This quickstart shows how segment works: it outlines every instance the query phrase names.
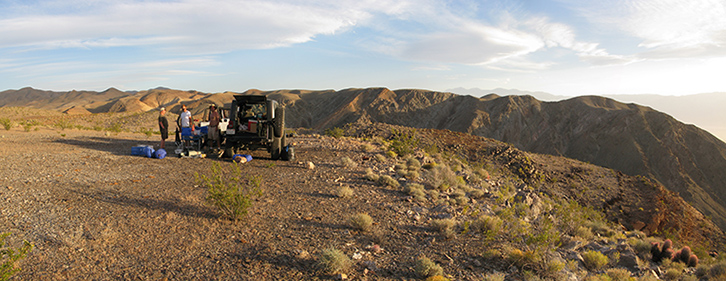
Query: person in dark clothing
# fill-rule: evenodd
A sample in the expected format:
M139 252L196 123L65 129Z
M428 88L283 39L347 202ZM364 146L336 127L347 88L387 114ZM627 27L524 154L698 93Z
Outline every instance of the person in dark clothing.
M168 137L168 121L165 115L166 111L164 107L160 108L160 113L158 119L159 128L161 135L161 140L160 147L161 149L165 149L165 141Z

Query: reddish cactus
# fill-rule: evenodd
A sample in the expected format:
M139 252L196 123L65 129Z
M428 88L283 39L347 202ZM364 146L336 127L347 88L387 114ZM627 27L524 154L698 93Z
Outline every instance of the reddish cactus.
M698 257L694 254L690 254L692 255L690 256L687 263L688 267L697 267L699 261Z
M663 243L661 250L663 252L667 250L667 249L671 249L672 245L672 241L670 239L666 239Z

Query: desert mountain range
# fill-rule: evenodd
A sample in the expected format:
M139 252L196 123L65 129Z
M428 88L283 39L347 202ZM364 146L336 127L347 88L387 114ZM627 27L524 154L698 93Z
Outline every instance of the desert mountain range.
M544 102L531 96L509 96L487 95L482 97L464 96L451 93L420 90L391 90L384 88L368 88L321 91L289 90L266 91L248 90L244 94L264 94L286 105L287 126L294 128L304 127L319 130L355 123L378 122L417 128L446 129L504 141L526 151L567 157L614 169L630 175L642 175L654 179L681 196L722 228L726 229L726 159L726 144L709 133L693 125L687 125L666 114L644 106L622 103L609 98L594 96L577 97L555 102ZM166 107L173 113L178 113L181 102L187 104L195 116L199 116L209 103L228 105L234 92L211 94L194 91L183 91L160 88L136 92L125 92L112 88L101 92L85 91L55 92L24 88L0 92L0 106L19 106L61 111L71 114L84 114L110 112L144 112Z

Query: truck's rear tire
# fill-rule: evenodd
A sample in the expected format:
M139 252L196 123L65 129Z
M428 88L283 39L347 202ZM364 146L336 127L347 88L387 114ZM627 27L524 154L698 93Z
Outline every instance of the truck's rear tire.
M278 137L274 137L276 138L273 138L272 146L270 151L272 160L276 160L280 159L282 148L282 138Z
M283 136L285 128L285 111L283 107L277 107L275 110L274 131L274 136L278 138Z

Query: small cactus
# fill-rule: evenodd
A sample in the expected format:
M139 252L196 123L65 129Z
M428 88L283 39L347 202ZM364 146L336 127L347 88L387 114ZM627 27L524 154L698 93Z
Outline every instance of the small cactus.
M699 260L697 256L695 254L691 254L691 256L689 258L687 263L688 267L697 267L698 265Z

